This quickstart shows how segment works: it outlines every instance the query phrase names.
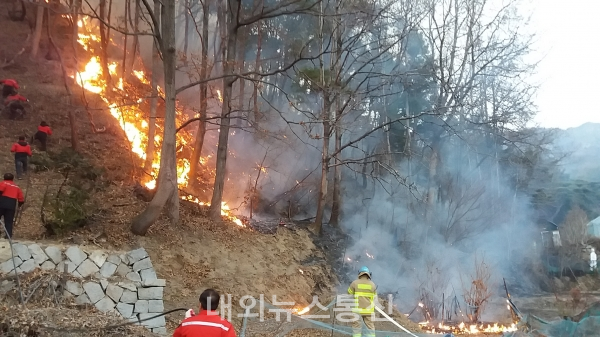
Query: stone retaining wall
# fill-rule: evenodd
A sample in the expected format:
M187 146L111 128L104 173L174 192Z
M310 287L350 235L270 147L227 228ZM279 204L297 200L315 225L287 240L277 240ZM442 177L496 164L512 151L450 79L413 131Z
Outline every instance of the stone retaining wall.
M14 266L10 251L10 247L8 241L1 241L0 246L0 275L14 272L15 266L18 274L29 273L36 269L65 271L81 281L67 281L65 287L65 294L74 296L76 303L81 305L88 304L94 305L98 310L107 313L112 312L132 321L136 321L154 316L164 311L163 300L163 290L166 285L165 279L158 279L149 257L144 248L140 248L126 253L110 253L100 250L90 250L76 246L71 246L65 249L51 245L43 247L37 244L13 243L13 250L15 257ZM166 335L165 318L162 316L157 318L139 323L155 333Z

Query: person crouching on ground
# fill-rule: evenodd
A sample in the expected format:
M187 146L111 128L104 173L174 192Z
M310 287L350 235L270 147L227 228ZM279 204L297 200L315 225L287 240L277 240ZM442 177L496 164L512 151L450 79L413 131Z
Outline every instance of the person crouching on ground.
M25 108L21 102L29 102L29 100L23 96L19 94L15 94L7 97L4 102L6 107L9 109L9 118L12 120L19 118L23 118L25 114Z
M42 151L46 151L47 141L48 135L52 135L52 131L48 124L44 121L42 121L38 127L37 131L34 136L32 140L32 145L35 140L39 140L41 144L40 149Z
M22 179L22 175L27 173L27 167L28 157L32 156L31 146L26 142L24 136L20 136L18 142L14 143L11 148L11 152L15 153L15 163L17 175L17 179Z
M19 89L19 86L16 80L12 79L2 79L4 80L0 80L0 84L4 85L3 86L2 94L2 98L6 98L9 96L18 94L17 93L17 89Z
M17 207L17 203L19 208L24 204L24 198L22 190L13 182L14 178L14 175L10 173L5 173L3 182L0 182L0 217L2 217L5 225L6 231L8 234L8 238L12 238L13 224Z
M219 304L220 296L218 292L212 289L206 289L200 296L200 312L196 316L191 308L186 313L186 317L174 332L173 337L236 337L235 330L231 323L226 320L221 318L216 310Z

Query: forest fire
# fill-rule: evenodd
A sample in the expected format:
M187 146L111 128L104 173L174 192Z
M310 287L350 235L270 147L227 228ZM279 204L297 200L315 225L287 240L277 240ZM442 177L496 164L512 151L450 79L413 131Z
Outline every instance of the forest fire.
M114 84L110 86L104 79L102 65L98 56L92 56L83 70L71 76L85 90L98 95L107 105L111 114L117 121L129 140L131 151L137 155L141 160L146 160L146 151L149 125L147 115L139 105L145 98L134 90L127 90L131 86L117 75L117 62L110 63L107 68ZM85 18L78 21L79 30L84 32L78 32L78 42L87 51L93 50L91 43L98 43L100 39L99 35L89 31ZM187 186L189 181L190 161L182 156L178 155L177 162L177 183L182 188ZM147 187L153 190L156 186L156 180L160 166L160 150L154 152L151 168L151 177L142 183ZM193 136L184 130L176 133L178 154L183 150L185 145L193 143ZM234 216L229 206L223 201L221 208L221 215L241 227L245 227L241 220ZM143 84L148 85L150 82L143 70L132 70L133 75ZM160 149L162 125L157 125L157 131L154 137L155 148ZM201 201L197 198L189 195L180 198L201 205L210 206L210 203ZM177 105L177 121L180 125L185 118L182 107ZM158 87L159 95L164 96L162 89ZM202 163L206 162L208 158L201 158Z
M514 323L509 326L499 325L498 323L488 324L471 324L469 325L462 322L456 325L452 325L440 323L436 326L430 324L427 320L426 322L420 322L419 324L423 330L432 333L451 333L459 335L464 335L479 334L483 333L488 334L500 334L500 333L517 331L517 327Z

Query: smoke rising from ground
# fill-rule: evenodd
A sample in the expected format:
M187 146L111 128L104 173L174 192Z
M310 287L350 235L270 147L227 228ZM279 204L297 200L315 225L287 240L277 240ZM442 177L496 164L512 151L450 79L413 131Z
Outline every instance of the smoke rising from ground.
M370 183L374 198L365 205L364 197L347 192L344 198L345 217L342 226L354 239L354 243L348 248L346 257L351 259L351 278L363 264L372 270L380 292L397 292L397 304L403 309L409 311L429 296L440 302L444 293L446 300L455 295L462 301L463 288L470 286L475 265L475 258L482 259L489 265L492 276L489 286L494 286L493 294L499 296L503 277L509 278L513 276L524 282L518 266L533 248L534 234L531 208L527 197L515 192L499 167L492 161L476 166L477 161L472 154L461 151L461 146L446 146L441 153L446 170L438 175L448 177L441 182L455 187L439 186L437 198L431 206L425 205L425 200L415 200L406 187L392 188L398 195L390 195L381 185ZM421 190L427 186L416 186ZM426 215L429 208L434 211ZM404 169L409 164L404 162Z

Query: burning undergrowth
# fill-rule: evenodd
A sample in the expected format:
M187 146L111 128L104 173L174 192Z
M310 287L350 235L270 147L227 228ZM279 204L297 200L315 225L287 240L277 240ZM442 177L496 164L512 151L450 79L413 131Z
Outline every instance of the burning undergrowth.
M91 55L89 61L85 64L84 69L71 75L78 85L88 92L96 94L106 103L112 116L118 121L121 128L129 141L131 150L138 158L141 166L147 159L147 152L149 128L149 114L152 91L149 78L142 66L132 70L131 75L119 76L122 71L119 67L118 62L110 62L107 67L109 74L105 74L99 56L95 55L100 49L100 38L86 18L78 21L79 31L79 44ZM177 133L177 179L180 191L192 190L189 176L191 154L194 136L184 128ZM163 126L160 121L164 114L164 92L158 87L159 94L156 121L156 131L154 137L154 145L155 149L150 167L150 172L144 172L140 182L148 189L155 189L160 163L160 150L162 142ZM201 167L205 168L201 174L202 181L208 182L214 180L214 170L208 168L212 154L200 158ZM189 118L196 117L193 111L187 111L178 103L176 109L176 125L183 125ZM224 217L240 226L245 227L242 221L233 215L227 203L223 201L221 213ZM211 205L207 202L202 200L198 193L185 193L181 198L202 206ZM206 197L206 193L201 193L202 197Z

